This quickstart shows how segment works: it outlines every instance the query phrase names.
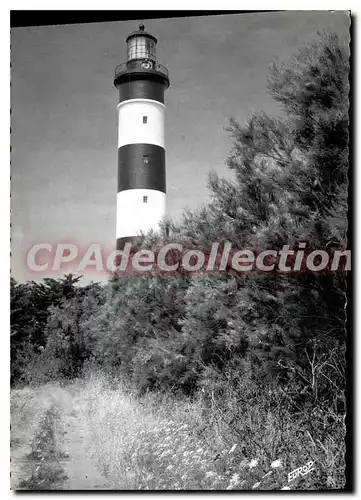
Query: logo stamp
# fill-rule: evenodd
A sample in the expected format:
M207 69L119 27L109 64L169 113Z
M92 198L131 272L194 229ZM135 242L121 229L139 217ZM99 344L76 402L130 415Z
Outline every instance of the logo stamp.
M290 482L300 476L298 475L304 476L314 470L314 466L313 468L314 462L310 460L307 464L301 467L297 468L288 474L288 482Z

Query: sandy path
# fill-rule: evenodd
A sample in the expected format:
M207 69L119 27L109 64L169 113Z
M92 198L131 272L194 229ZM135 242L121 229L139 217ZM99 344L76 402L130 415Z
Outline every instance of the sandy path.
M80 389L73 387L66 391L66 397L62 398L60 409L61 413L61 422L64 434L62 450L69 454L69 458L64 467L68 478L64 483L62 489L79 490L107 489L106 480L97 468L93 458L92 441L90 431L87 420L86 403L82 398Z
M57 442L60 451L68 455L59 461L68 478L62 484L57 486L56 489L67 490L95 490L108 489L107 481L97 468L93 457L92 440L87 418L86 403L82 397L81 387L73 386L66 388L48 386L38 395L40 399L39 404L44 405L44 401L48 405L54 404L59 409L59 419L55 424ZM15 490L20 478L22 468L24 475L29 468L26 464L25 448L23 446L12 450L12 470L13 476L12 485ZM26 451L30 452L28 446Z

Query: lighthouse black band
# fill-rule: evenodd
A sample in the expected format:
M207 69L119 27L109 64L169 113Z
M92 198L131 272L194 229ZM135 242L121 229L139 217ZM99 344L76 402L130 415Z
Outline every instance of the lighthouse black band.
M118 83L117 87L119 91L119 102L122 102L126 100L133 99L141 98L155 100L164 103L164 94L165 86L160 82L156 80L151 80L147 79L147 74L143 78L138 76L137 80L130 80L121 82L123 83Z
M123 250L125 246L126 243L131 243L132 245L132 247L139 243L141 244L144 239L142 236L130 236L132 237L127 237L117 238L116 243L116 250Z
M130 189L148 189L160 191L166 194L165 149L159 146L151 144L130 144L118 148L118 192Z

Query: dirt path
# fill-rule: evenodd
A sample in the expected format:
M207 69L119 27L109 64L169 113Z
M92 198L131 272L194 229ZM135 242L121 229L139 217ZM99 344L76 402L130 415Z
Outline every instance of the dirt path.
M48 386L36 396L37 402L41 407L54 405L57 409L59 417L54 424L57 445L62 456L58 463L62 467L67 478L54 488L64 490L96 490L109 489L106 478L102 475L96 466L96 462L93 456L91 433L88 424L86 403L82 397L81 387L72 386L68 388L54 387ZM29 452L29 443L22 443L22 445L13 447L11 451L12 467L12 489L18 489L21 480L31 475L31 464L26 457Z
M71 391L66 391L61 403L61 408L62 414L61 423L65 432L63 450L69 455L69 459L65 466L65 471L68 477L64 484L62 489L77 490L82 490L107 489L107 484L105 479L97 468L93 457L92 442L90 431L87 421L86 402L82 399L81 390L72 387Z

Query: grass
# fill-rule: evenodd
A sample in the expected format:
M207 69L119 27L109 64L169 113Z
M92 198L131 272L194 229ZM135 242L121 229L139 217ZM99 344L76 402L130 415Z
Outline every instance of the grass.
M78 429L88 429L82 438L93 457L93 462L106 480L107 488L117 490L218 490L323 490L342 489L345 480L344 445L345 428L342 416L314 413L295 415L289 413L280 401L276 404L252 387L241 397L230 392L225 398L216 397L213 392L193 399L178 399L158 393L148 393L140 398L120 384L101 375L92 375L81 381L64 387L56 393L53 385L12 391L11 403L12 421L12 454L16 456L20 450L27 459L30 471L18 486L24 489L60 489L66 476L60 462L63 457L61 451L58 407L65 401L70 409L75 397L84 410L73 415L83 420ZM315 470L288 483L288 473L313 461Z
M29 441L29 436L33 436L38 423L44 410L38 403L37 398L37 390L32 388L25 388L20 390L12 390L10 402L11 426L11 447L14 449Z
M59 461L64 458L64 454L60 451L58 440L59 430L57 426L59 418L59 413L57 408L48 397L42 397L42 393L47 393L46 388L27 388L12 391L11 400L11 447L12 469L16 468L20 458L21 472L13 475L25 476L12 478L12 489L39 490L59 489L66 475Z
M59 418L59 413L56 407L53 405L45 411L40 422L38 430L31 444L31 451L26 457L32 463L31 472L31 477L20 482L20 489L33 490L42 490L59 489L67 476L64 469L58 461L65 456L58 448L56 440L56 423Z
M209 480L205 477L206 465L212 462L212 452L199 440L193 435L191 422L196 417L195 413L196 407L174 408L173 418L163 415L149 404L140 404L138 400L118 390L111 390L105 380L92 379L86 387L86 393L89 403L89 419L92 430L97 460L102 472L113 480L114 488L151 490L156 489L168 490L173 489L204 489Z
M106 379L98 376L89 379L85 387L85 396L88 402L89 422L92 432L96 459L102 473L110 479L114 489L145 490L313 490L342 488L344 479L344 467L343 420L338 419L339 433L333 436L326 433L323 441L314 438L301 419L293 418L285 411L282 417L263 406L238 408L235 401L229 401L229 411L224 411L224 402L217 406L217 402L206 411L200 399L192 402L184 401L149 394L140 400L130 393L112 388ZM299 467L306 465L311 460L315 463L314 470L305 476L301 476L288 484L288 473Z

